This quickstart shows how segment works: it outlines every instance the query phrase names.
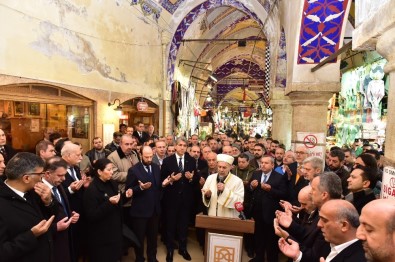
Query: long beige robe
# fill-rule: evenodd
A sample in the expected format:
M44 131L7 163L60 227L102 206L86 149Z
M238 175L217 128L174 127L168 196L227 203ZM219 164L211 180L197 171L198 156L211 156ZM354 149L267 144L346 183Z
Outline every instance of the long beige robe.
M244 188L243 181L238 177L230 173L229 173L224 182L225 186L224 191L217 197L217 178L218 174L213 174L208 177L203 187L203 190L211 190L211 197L212 198L208 199L203 195L202 199L205 206L208 207L208 216L220 216L224 217L237 218L239 214L235 209L234 204L237 202L243 202L244 198Z

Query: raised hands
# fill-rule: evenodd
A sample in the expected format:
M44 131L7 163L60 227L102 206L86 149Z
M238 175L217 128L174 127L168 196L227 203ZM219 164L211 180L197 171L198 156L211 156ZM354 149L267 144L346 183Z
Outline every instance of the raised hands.
M37 182L34 187L34 191L38 194L43 202L46 206L50 205L52 201L52 193L50 188L42 182Z
M31 228L31 230L34 236L37 237L38 237L43 234L47 232L55 217L54 215L50 217L51 218L47 220L43 220L38 223L38 224Z

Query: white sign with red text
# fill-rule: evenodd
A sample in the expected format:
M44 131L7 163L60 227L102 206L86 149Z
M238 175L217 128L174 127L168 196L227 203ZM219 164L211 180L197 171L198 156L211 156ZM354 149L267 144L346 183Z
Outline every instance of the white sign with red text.
M395 199L395 168L391 167L384 167L381 191L380 198L388 199L387 198L391 199Z
M308 154L308 156L315 156L324 158L325 156L325 150L326 138L325 133L300 132L297 132L297 143L296 141L294 150L298 146L302 145L306 147Z

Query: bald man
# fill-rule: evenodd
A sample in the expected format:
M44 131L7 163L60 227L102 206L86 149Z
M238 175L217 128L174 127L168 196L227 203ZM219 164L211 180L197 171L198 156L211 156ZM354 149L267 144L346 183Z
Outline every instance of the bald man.
M347 201L338 199L336 200L330 200L324 203L320 209L319 220L317 225L321 230L325 240L331 244L331 250L325 259L321 257L320 261L344 262L365 261L362 243L356 237L357 228L359 224L357 211L353 205ZM279 241L279 245L284 254L293 259L293 261L300 261L298 257L300 252L298 243L290 239L287 242L283 237Z
M383 262L395 261L395 199L380 199L369 202L363 209L360 218L360 225L358 228L356 235L358 239L362 240L365 251L365 256L368 261Z

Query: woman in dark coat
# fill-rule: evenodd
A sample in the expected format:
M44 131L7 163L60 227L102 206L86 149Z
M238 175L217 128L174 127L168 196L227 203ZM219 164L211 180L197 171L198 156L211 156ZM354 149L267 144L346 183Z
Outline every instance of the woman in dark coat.
M113 165L111 161L107 159L98 159L94 165L94 173L96 176L90 185L86 190L84 194L84 209L87 222L89 255L89 261L94 262L112 262L119 261L122 255L122 207L117 185L115 181L111 180L113 172ZM125 195L131 198L132 191L128 190Z

